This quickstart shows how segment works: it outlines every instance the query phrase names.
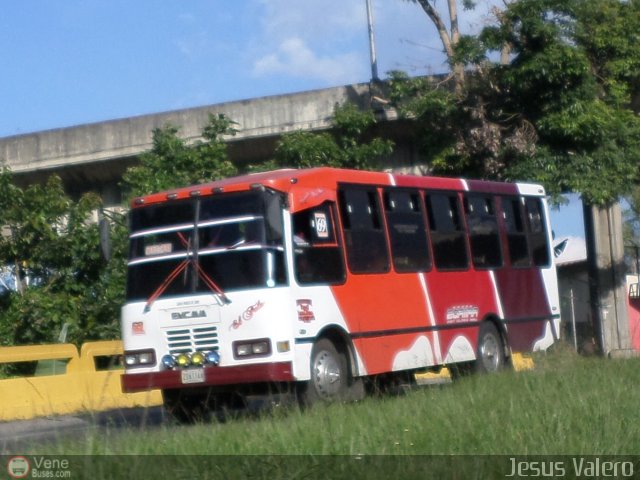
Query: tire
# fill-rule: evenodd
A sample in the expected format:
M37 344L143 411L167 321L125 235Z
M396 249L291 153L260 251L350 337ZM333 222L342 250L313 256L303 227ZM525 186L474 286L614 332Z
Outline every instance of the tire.
M321 338L314 345L311 356L310 368L311 377L309 381L302 384L297 395L302 406L308 406L322 402L326 403L345 400L349 389L350 379L347 360L345 354L337 350L334 344L328 338Z
M494 324L488 321L484 321L480 326L477 345L477 357L474 366L475 372L482 373L493 373L499 371L505 367L505 350L502 338Z

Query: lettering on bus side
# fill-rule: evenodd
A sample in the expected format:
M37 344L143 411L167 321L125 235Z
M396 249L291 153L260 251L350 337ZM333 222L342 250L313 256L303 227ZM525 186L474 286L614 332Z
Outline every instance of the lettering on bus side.
M456 305L458 306L453 306L447 309L446 314L446 323L459 323L474 322L478 321L478 314L479 310L477 306L469 305Z

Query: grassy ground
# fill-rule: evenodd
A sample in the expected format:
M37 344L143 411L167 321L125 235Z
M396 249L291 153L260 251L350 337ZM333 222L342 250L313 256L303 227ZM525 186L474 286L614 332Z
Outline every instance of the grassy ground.
M147 431L108 431L78 444L64 445L65 453L88 454L309 454L557 454L631 454L640 452L640 422L636 422L640 404L640 390L637 385L640 374L640 360L611 360L579 358L565 351L538 358L536 371L528 372L506 372L496 375L470 378L442 387L418 388L402 396L370 397L359 403L322 406L306 411L290 408L274 409L256 417L234 419L225 423L212 422L189 426L167 426Z
M515 373L508 371L496 375L466 378L452 385L416 389L402 396L370 397L359 403L322 406L303 412L295 408L276 408L257 416L236 418L224 423L212 422L188 426L167 425L146 430L103 429L80 441L62 443L46 449L48 454L81 455L265 455L304 455L317 463L326 455L345 455L366 461L367 467L378 469L374 455L443 455L437 468L431 465L430 471L451 468L452 455L608 455L640 453L640 424L637 420L640 403L640 360L610 360L578 357L564 350L537 358L535 371ZM277 477L295 478L295 466L284 463L269 467L280 473ZM509 460L506 456L501 468L508 468ZM239 462L227 458L232 468ZM344 464L336 476L342 476ZM402 462L404 468L413 463Z

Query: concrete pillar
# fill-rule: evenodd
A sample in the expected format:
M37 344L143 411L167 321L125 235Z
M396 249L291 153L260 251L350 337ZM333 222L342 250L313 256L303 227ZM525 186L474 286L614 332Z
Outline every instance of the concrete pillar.
M620 356L631 350L631 341L626 303L626 290L621 208L619 202L603 207L584 205L585 230L593 317L595 330L599 338L595 338L605 356Z

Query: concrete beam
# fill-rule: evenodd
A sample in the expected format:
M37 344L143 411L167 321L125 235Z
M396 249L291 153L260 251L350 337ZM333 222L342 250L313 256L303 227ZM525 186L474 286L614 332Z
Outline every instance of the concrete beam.
M241 147L243 143L278 137L283 133L298 130L320 130L328 127L336 105L350 101L363 107L369 105L369 84L356 84L320 90L252 99L103 122L53 130L0 138L0 156L17 176L30 176L79 167L84 170L94 164L102 164L101 169L110 170L104 162L125 161L125 166L115 167L114 177L118 177L134 157L151 148L151 132L155 128L170 124L181 127L181 136L192 141L198 139L210 113L215 114L223 113L238 124L238 134L229 140L232 160L242 162L256 150ZM104 170L101 177L109 174Z

